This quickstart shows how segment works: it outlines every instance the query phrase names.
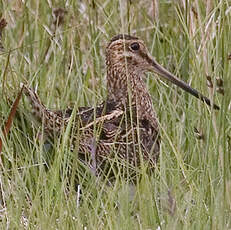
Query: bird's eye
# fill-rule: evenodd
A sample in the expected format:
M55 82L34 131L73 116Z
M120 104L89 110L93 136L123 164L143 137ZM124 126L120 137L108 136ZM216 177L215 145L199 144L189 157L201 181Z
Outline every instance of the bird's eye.
M130 45L131 49L135 51L139 50L140 46L139 43L135 42Z

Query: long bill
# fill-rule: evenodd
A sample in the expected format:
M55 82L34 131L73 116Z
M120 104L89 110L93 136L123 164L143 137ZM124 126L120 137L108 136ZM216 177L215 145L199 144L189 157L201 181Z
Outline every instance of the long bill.
M201 100L210 106L217 110L221 109L220 108L218 105L214 104L211 103L210 99L205 96L199 92L195 89L189 86L188 84L181 80L176 77L164 68L154 60L150 58L149 63L150 63L152 67L151 70L155 72L165 79L180 87L181 88L192 95Z

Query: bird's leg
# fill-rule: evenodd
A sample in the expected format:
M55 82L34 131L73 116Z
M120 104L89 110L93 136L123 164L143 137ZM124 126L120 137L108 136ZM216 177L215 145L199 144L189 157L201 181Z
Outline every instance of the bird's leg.
M96 141L94 137L93 136L92 141L90 145L90 149L92 164L91 169L92 173L96 176L97 172L97 168L96 157Z

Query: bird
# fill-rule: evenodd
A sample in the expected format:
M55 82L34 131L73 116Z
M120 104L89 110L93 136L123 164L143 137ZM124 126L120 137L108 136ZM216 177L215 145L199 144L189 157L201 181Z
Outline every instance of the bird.
M161 66L149 52L143 40L133 35L123 34L118 34L111 39L106 48L107 97L102 103L95 107L80 107L73 109L60 110L56 111L48 109L41 101L35 90L24 84L23 89L32 106L33 113L43 124L45 132L48 136L52 137L61 135L71 122L72 143L71 144L72 151L76 151L80 160L95 170L105 167L105 164L116 157L120 162L125 162L132 167L136 168L145 163L151 168L155 168L157 162L160 154L160 148L161 140L158 119L153 105L151 96L147 88L145 81L145 72L152 72L169 81L206 103L214 109L220 109L217 105L212 103L209 99Z

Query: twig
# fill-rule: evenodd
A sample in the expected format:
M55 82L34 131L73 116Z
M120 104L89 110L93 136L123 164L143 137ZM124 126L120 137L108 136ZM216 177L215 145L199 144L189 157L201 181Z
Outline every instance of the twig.
M7 136L12 125L13 119L15 115L22 93L23 89L23 87L22 87L15 101L14 102L9 115L7 120L2 130L2 131L4 138ZM2 151L2 140L0 137L0 155ZM0 157L0 161L1 163L1 159Z

